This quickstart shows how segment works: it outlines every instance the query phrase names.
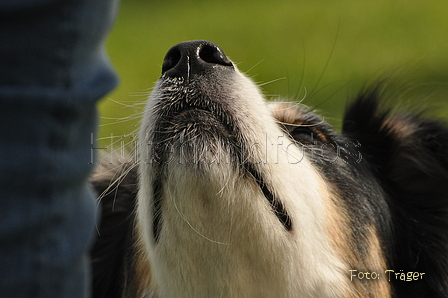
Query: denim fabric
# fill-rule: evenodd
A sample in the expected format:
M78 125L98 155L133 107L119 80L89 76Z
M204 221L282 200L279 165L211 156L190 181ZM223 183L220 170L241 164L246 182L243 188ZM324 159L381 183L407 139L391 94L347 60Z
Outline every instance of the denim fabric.
M104 52L104 39L112 24L117 6L115 0L0 0L0 296L4 297L81 298L89 296L89 267L87 253L95 228L96 204L87 180L92 167L91 156L97 123L96 102L117 84L117 79Z

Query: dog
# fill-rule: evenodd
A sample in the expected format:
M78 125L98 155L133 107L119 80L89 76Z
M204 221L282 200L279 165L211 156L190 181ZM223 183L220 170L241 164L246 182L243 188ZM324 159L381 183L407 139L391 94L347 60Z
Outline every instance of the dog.
M442 121L428 118L417 112L393 112L380 101L385 92L382 83L363 89L347 106L340 134L318 115L301 105L290 103L267 103L258 87L236 67L216 44L206 41L189 41L178 44L169 50L164 59L161 77L154 87L146 106L139 136L139 161L124 162L119 158L103 161L91 178L103 209L97 239L91 250L93 273L93 297L155 297L159 298L262 297L339 297L448 297L448 125Z

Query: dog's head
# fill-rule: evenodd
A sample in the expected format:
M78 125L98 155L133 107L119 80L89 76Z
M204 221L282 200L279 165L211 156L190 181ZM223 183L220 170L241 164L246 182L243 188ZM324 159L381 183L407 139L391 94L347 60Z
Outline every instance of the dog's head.
M343 258L356 259L357 251L350 246L354 237L358 237L362 248L367 240L373 247L369 262L380 264L384 261L380 249L375 220L365 207L361 207L357 214L365 219L362 232L349 228L352 220L341 197L347 195L358 199L360 207L367 199L363 187L368 186L372 195L381 196L381 190L371 178L363 184L353 177L358 174L351 168L363 158L355 143L337 134L321 118L301 106L290 104L267 104L258 87L237 69L216 44L204 41L193 41L179 44L168 51L162 69L162 74L149 99L141 131L141 186L138 205L139 222L161 293L168 296L179 296L185 288L192 287L188 294L194 296L200 293L234 295L274 296L280 293L312 293L328 296L345 291L349 280L344 277L350 266ZM195 282L188 281L182 286L171 286L170 279L181 281L185 275L197 277Z
M392 294L443 297L443 289L447 289L448 209L448 128L439 121L425 119L419 115L394 114L380 107L381 85L362 92L347 109L341 134L337 132L319 116L303 106L290 103L267 103L258 87L231 62L217 45L206 41L191 41L178 44L168 51L162 67L162 74L148 101L140 133L139 190L136 211L137 233L136 256L132 261L133 282L139 294L146 290L148 279L150 291L161 297L391 297ZM409 272L433 272L422 280L404 284L398 279L388 280L385 269ZM375 272L378 279L353 278L352 272Z

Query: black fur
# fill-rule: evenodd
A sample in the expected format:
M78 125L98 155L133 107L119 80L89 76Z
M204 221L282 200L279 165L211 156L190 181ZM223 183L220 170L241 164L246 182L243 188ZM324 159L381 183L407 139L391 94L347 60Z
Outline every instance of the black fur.
M396 297L448 297L448 128L446 123L433 119L423 118L419 113L415 114L404 113L392 114L380 107L381 85L360 94L348 108L344 117L343 134L363 145L359 149L386 194L386 201L391 214L391 234L387 244L389 266L397 272L424 272L426 277L417 281L407 282L395 279L391 280Z
M101 164L101 174L92 178L92 183L99 197L99 201L101 206L101 219L98 228L97 238L91 251L92 274L93 278L92 297L97 298L106 298L123 297L124 290L129 291L129 280L132 280L132 268L133 243L134 211L136 200L137 188L137 167L132 163L125 163L119 164L119 159L115 157L112 163L106 161Z

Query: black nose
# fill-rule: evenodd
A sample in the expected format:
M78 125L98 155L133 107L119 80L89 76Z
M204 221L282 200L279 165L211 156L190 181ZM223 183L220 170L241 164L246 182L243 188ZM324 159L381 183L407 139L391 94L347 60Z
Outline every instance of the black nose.
M233 69L233 64L226 56L222 50L215 44L209 41L197 40L195 41L189 41L180 43L171 48L166 55L162 67L162 75L170 77L178 77L189 78L191 75L204 73L212 70L218 67L230 68Z

